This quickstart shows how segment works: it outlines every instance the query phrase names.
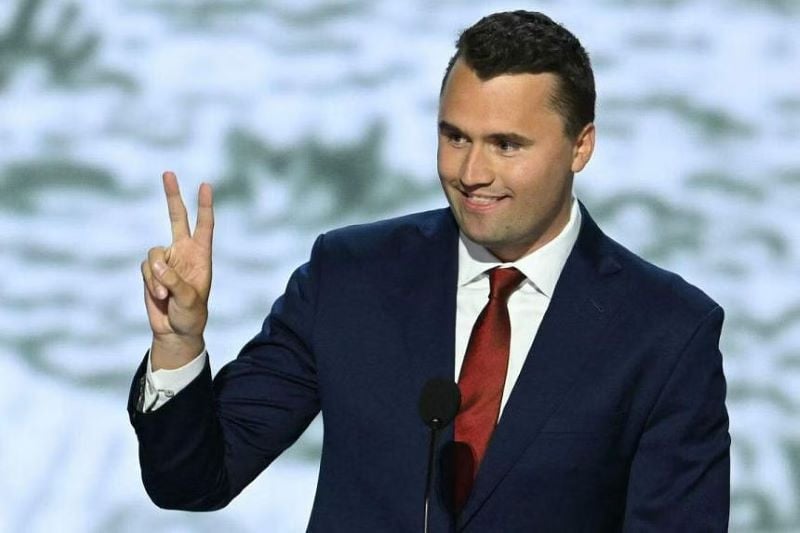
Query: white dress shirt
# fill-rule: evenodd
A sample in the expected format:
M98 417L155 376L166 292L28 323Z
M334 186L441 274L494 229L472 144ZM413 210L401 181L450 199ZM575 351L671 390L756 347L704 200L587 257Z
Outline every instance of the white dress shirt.
M524 274L526 278L519 288L510 295L508 302L511 332L508 369L501 402L501 413L516 382L551 299L558 279L569 255L577 239L580 228L581 216L577 201L573 198L569 222L555 238L540 248L514 262L503 263L483 247L473 242L462 233L459 246L459 264L456 319L455 374L454 379L458 378L474 323L487 302L490 289L488 271L496 267L514 267Z
M459 245L455 348L455 379L457 380L474 323L487 302L489 293L489 277L487 271L498 266L516 268L526 276L526 280L510 297L508 303L511 327L511 338L508 370L501 405L501 413L516 382L547 308L564 265L577 239L580 228L581 216L577 201L573 198L569 221L555 238L540 248L514 262L504 263L500 261L485 248L473 242L461 232ZM182 368L171 370L161 369L152 371L149 355L146 371L144 411L156 410L185 387L200 374L206 363L207 354L205 350Z

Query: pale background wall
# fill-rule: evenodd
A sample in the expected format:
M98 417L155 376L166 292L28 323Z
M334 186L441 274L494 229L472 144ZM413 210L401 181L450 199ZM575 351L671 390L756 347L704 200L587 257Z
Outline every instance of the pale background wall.
M800 531L800 80L800 2L789 0L541 1L537 2L266 0L1 0L0 5L0 530L100 532L303 531L313 496L321 431L316 423L302 441L225 510L210 515L160 511L148 501L139 481L135 439L124 410L128 382L149 341L137 264L150 246L167 242L169 231L158 175L167 168L177 171L190 203L201 180L212 181L217 191L217 224L212 315L207 337L215 371L253 334L293 268L305 260L315 235L334 226L444 205L435 175L435 114L440 78L458 31L490 11L524 7L545 11L577 34L592 54L597 73L599 143L595 158L578 179L577 193L612 236L660 265L678 271L711 294L728 310L723 340L733 441L733 531Z

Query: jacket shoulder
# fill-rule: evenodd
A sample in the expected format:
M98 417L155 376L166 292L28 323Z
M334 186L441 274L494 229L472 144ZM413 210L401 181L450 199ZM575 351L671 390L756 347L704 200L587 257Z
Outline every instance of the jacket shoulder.
M329 231L322 235L326 254L343 255L350 258L390 254L401 251L419 241L424 237L445 237L450 234L457 235L457 227L449 209L443 208L395 217L372 222L347 226Z
M659 266L650 261L645 259L609 237L605 237L606 244L625 272L630 284L630 289L648 301L649 305L675 311L680 310L684 313L697 317L703 317L719 306L708 294L698 287L685 279L679 274Z

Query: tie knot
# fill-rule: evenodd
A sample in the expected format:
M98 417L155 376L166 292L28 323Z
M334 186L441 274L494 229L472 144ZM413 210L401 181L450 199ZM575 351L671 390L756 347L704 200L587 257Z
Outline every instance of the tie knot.
M515 268L498 268L493 269L489 272L490 280L490 293L489 298L497 298L506 302L513 292L525 278L524 274Z

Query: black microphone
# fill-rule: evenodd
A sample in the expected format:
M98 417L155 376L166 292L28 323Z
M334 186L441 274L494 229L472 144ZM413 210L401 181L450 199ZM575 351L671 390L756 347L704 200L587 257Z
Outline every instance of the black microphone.
M461 399L460 391L456 383L451 380L440 378L432 378L424 386L420 397L419 406L420 415L424 423L431 429L427 468L424 504L424 519L423 532L428 533L429 527L430 496L434 469L436 441L438 431L444 428L452 422L459 410Z

